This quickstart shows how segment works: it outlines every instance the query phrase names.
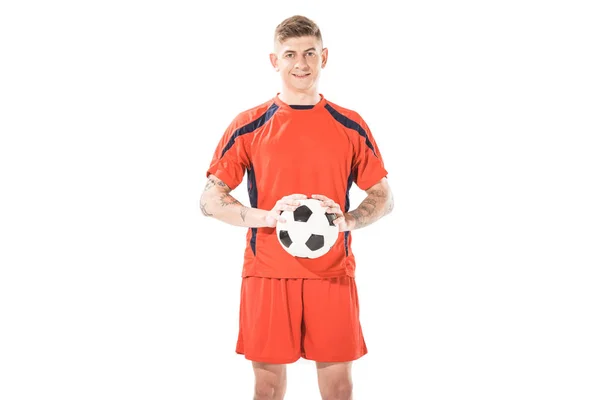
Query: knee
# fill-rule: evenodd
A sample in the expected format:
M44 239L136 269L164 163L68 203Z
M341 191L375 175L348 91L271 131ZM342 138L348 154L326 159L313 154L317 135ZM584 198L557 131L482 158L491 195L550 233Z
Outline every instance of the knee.
M254 400L275 400L280 397L275 397L277 393L281 392L282 388L278 385L270 382L256 382L255 387Z
M327 388L323 394L323 400L352 400L352 383L349 381L339 381Z

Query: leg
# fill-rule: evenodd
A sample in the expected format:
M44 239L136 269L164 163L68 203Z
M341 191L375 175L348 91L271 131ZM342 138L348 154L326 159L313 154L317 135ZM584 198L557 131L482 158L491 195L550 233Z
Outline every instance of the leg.
M351 368L352 362L327 363L317 362L318 383L321 395L323 400L352 400L352 387Z
M352 386L351 369L352 361L358 359L368 353L363 336L359 318L359 305L356 284L353 278L345 276L336 278L317 280L305 280L303 296L304 302L304 316L303 358L316 361L319 387L323 400L352 400Z
M255 375L255 385L254 400L283 400L286 388L286 364L272 364L253 362L253 366Z
M241 294L239 330L236 352L244 355L246 359L251 360L255 375L255 381L254 400L283 400L286 388L286 364L296 362L300 356L302 308L302 281L293 279L277 279L254 277L245 277L242 283Z

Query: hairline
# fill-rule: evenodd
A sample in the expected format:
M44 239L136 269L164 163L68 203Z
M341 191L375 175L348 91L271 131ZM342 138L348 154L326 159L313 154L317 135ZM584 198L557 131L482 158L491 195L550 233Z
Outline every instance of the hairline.
M306 38L304 37L312 38L316 39L317 43L316 47L310 48L306 50L303 51L305 52L314 49L315 51L319 49L320 46L321 52L324 48L322 39L314 35L304 35L302 36L293 36L286 38L283 42L276 39L274 42L274 50L277 51L277 47L279 46L283 46L285 42L291 39L300 38ZM291 50L287 50L283 52L291 51L294 52L296 51Z

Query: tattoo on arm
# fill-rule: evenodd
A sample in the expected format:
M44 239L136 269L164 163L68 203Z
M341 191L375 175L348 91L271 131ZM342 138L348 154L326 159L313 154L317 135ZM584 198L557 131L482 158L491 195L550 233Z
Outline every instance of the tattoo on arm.
M211 178L209 178L204 188L204 191L206 191L215 186L215 181Z
M249 209L247 207L243 206L242 206L240 210L240 214L243 222L244 221L245 223L245 219L246 215L247 214Z
M223 193L220 197L220 204L223 208L224 207L231 205L241 205L241 203L230 195L229 193Z
M364 227L364 226L368 225L369 221L376 210L378 204L377 200L373 198L367 197L363 201L356 210L351 211L350 214L355 218L356 222L356 228Z
M225 183L220 180L215 179L211 177L209 177L204 189L205 191L210 189L215 186L217 186L225 189L229 189L229 188Z
M355 229L364 227L374 222L385 214L386 209L384 209L387 195L386 191L378 189L373 189L375 190L367 191L368 195L355 210L349 212L349 214L355 221Z
M386 197L386 192L383 190L378 189L374 189L372 190L367 192L369 196L371 196L379 198Z
M206 209L206 203L202 204L203 203L200 203L200 207L203 214L203 215L208 216L213 216L213 214L210 214Z
M226 207L232 205L240 205L240 213L241 219L245 222L246 218L249 208L244 206L236 199L230 194L231 190L228 185L223 182L217 178L211 176L209 177L204 189L205 192L215 187L222 188L215 193L210 195L211 199L218 200L218 204L222 207ZM200 206L202 213L206 216L215 216L208 212L206 208L208 202L202 203L201 199Z

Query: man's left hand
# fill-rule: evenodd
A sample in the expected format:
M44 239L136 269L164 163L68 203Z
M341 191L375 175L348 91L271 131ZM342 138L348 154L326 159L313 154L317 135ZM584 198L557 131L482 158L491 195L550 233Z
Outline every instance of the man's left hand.
M334 201L323 195L313 194L311 197L320 201L323 207L325 207L327 213L335 214L336 218L333 220L333 224L337 226L340 232L348 231L351 230L350 224L347 220L339 205Z

